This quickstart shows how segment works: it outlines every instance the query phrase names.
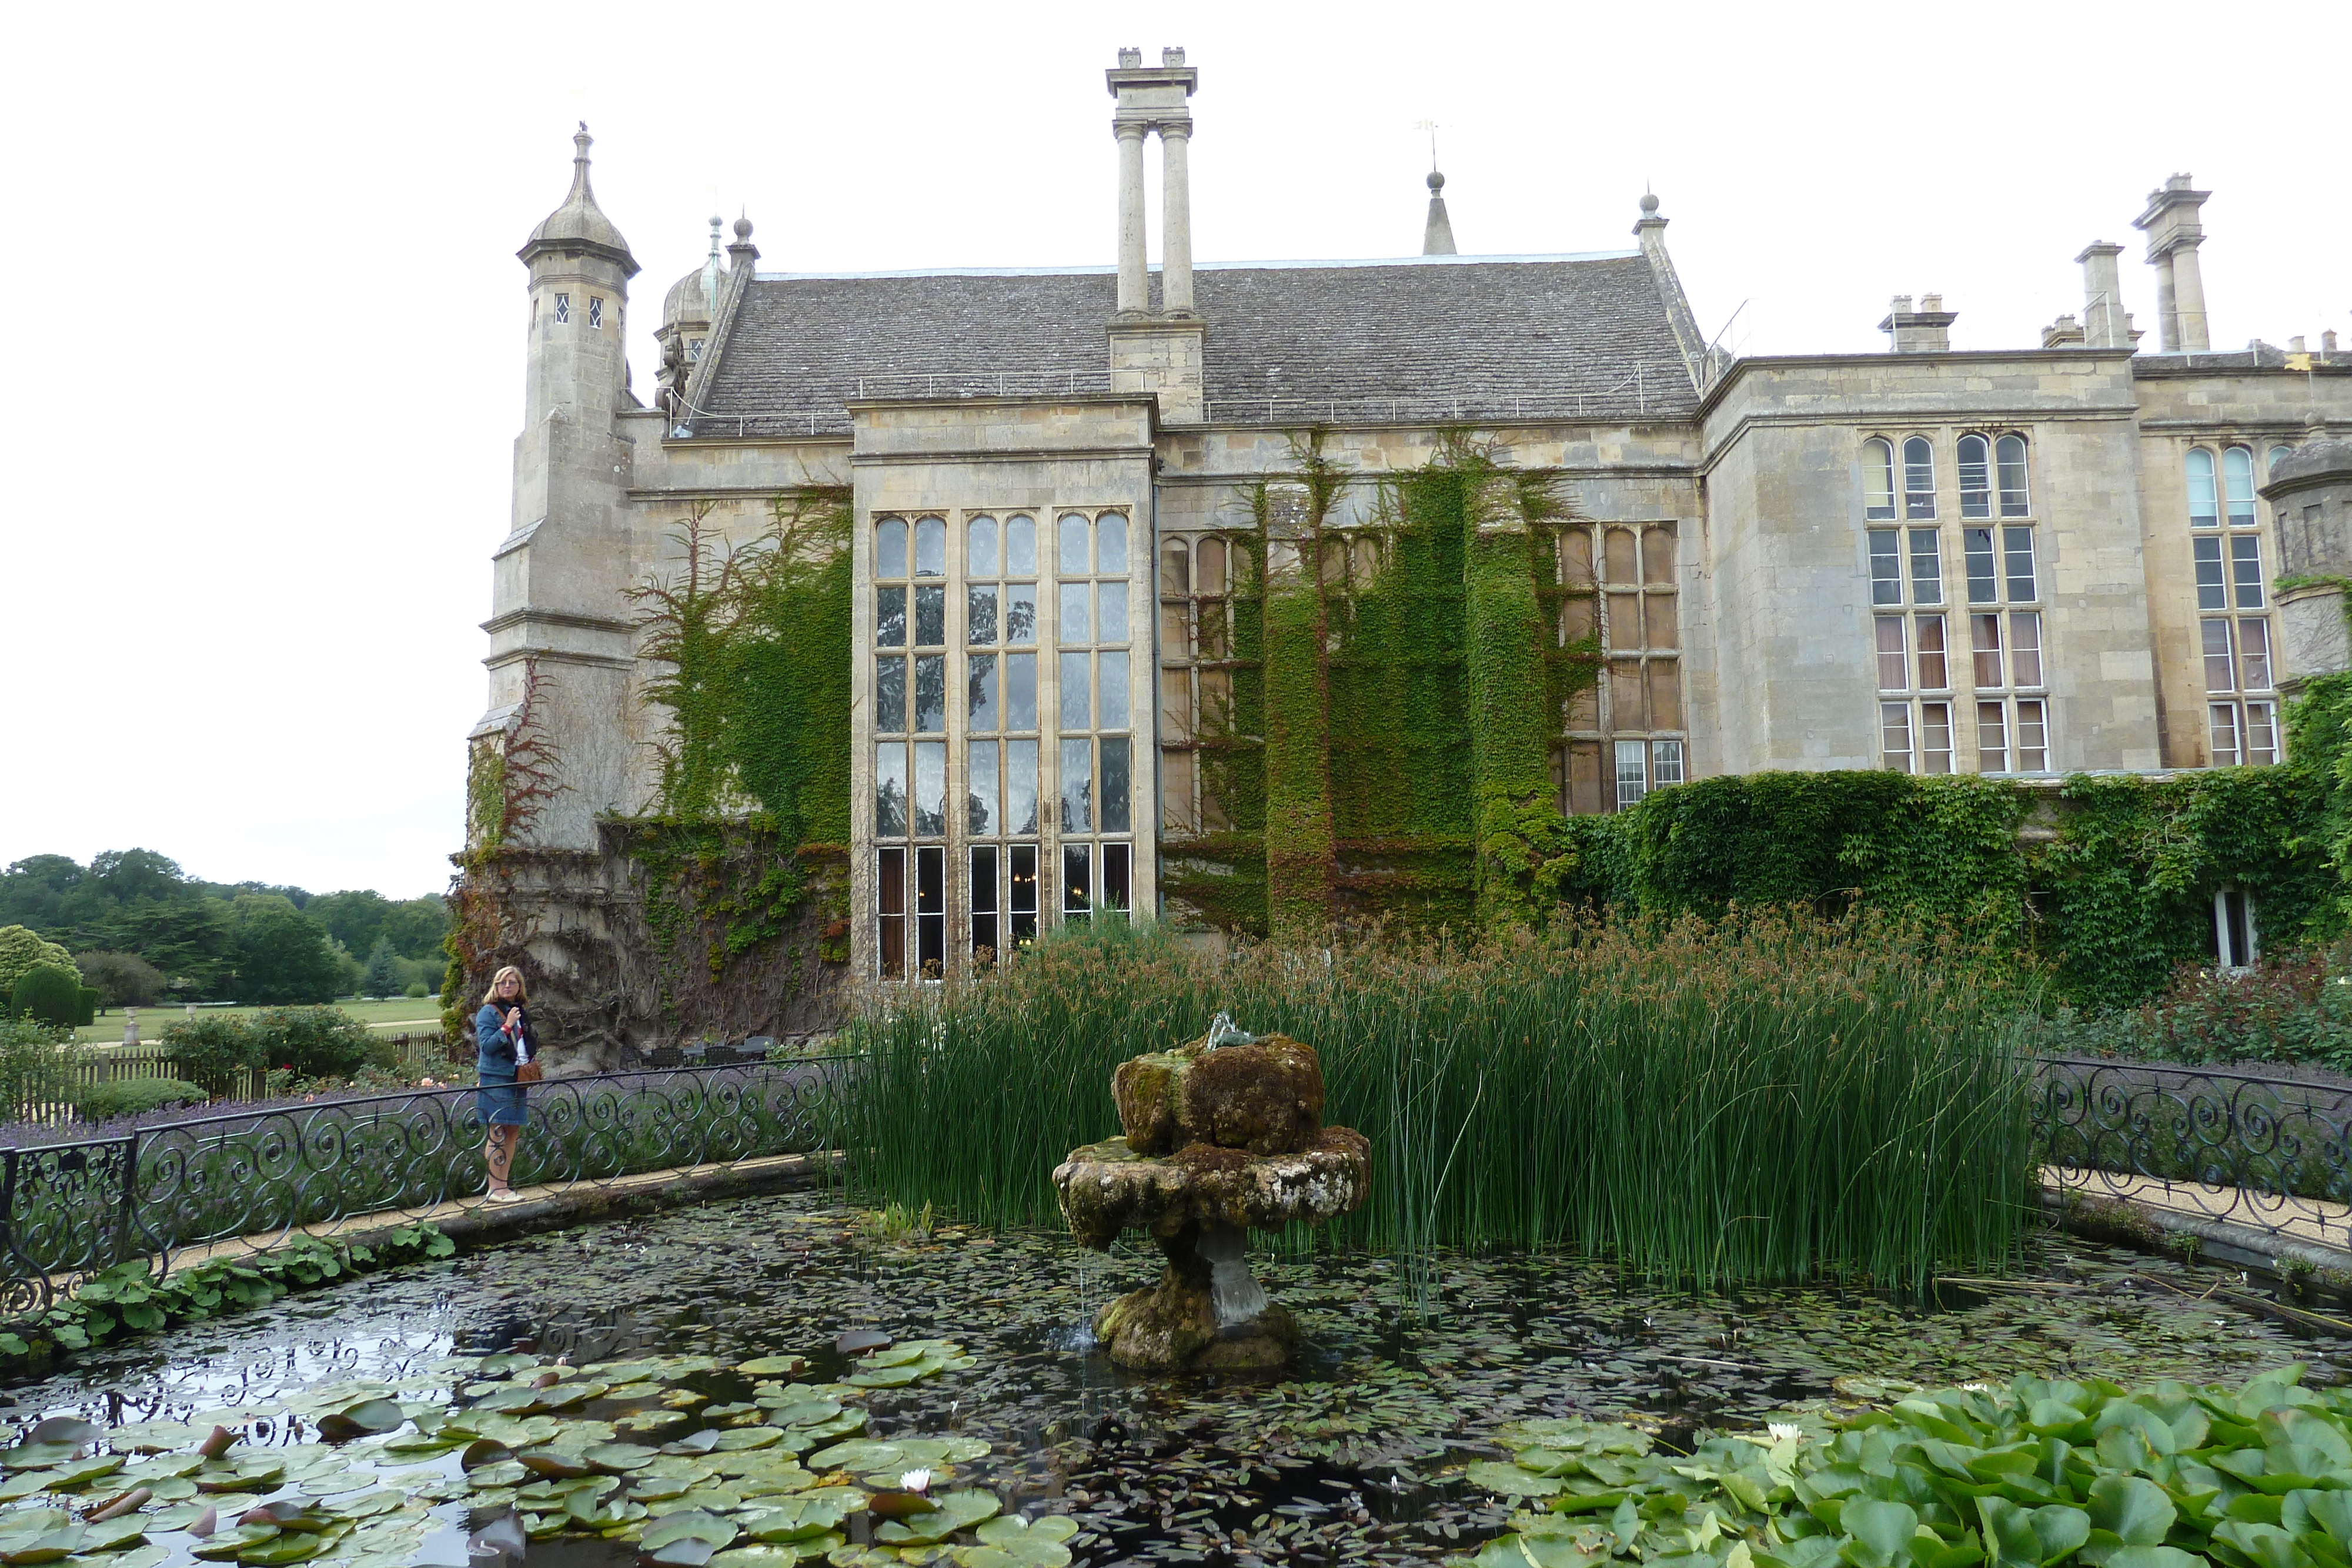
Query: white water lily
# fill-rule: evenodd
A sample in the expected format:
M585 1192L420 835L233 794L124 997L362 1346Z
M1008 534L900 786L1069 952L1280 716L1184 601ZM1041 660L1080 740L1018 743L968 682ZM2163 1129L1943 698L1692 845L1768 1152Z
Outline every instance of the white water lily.
M1978 1381L1960 1383L1959 1387L1963 1392L1977 1393L1991 1392L1993 1385L1988 1383Z
M928 1469L917 1469L904 1472L900 1478L900 1487L907 1491L919 1494L927 1492L933 1473Z
M1768 1434L1777 1442L1802 1439L1802 1430L1793 1424L1772 1422L1767 1426Z

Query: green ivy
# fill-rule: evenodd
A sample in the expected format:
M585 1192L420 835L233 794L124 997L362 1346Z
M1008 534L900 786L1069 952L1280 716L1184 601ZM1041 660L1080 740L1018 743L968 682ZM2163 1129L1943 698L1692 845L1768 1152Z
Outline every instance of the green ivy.
M646 872L646 914L667 987L681 938L691 926L706 931L707 963L714 979L736 958L781 936L807 892L804 855L837 852L849 837L852 582L849 493L828 489L777 500L774 532L747 549L725 551L701 529L707 509L691 513L684 536L687 564L677 579L640 588L646 653L667 667L646 695L669 716L657 812L627 823L627 849ZM845 946L827 936L823 958L845 962Z

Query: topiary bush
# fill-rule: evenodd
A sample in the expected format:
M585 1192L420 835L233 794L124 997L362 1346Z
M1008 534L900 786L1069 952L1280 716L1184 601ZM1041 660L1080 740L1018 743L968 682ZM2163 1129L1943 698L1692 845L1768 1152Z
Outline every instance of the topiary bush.
M28 928L20 925L0 926L0 996L11 995L18 980L31 969L44 966L64 969L79 986L82 976L66 947L45 940Z
M203 1086L171 1077L125 1080L92 1086L79 1092L71 1103L78 1117L84 1123L97 1124L141 1114L167 1106L200 1103L210 1099Z
M210 1094L218 1095L232 1092L240 1071L257 1070L260 1065L259 1044L244 1017L215 1014L170 1023L161 1035L166 1058L184 1079L201 1084Z
M363 1023L335 1007L299 1007L265 1009L253 1017L247 1025L260 1067L274 1070L290 1070L297 1079L347 1078L371 1068L388 1069L396 1064L396 1056L389 1043L379 1040Z
M71 1028L83 1021L83 989L76 974L65 967L42 964L27 970L15 982L10 994L10 1012L38 1023Z

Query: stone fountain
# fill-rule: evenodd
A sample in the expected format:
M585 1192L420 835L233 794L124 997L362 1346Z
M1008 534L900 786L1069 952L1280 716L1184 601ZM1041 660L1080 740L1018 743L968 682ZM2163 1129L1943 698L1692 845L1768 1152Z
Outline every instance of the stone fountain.
M1222 1014L1202 1040L1131 1059L1116 1069L1111 1087L1125 1134L1075 1150L1053 1173L1062 1208L1076 1239L1087 1248L1106 1251L1123 1229L1148 1228L1168 1260L1161 1282L1108 1303L1095 1318L1093 1332L1120 1365L1152 1370L1265 1370L1285 1365L1298 1345L1291 1315L1269 1300L1244 1264L1244 1229L1279 1229L1297 1220L1317 1226L1359 1207L1369 1193L1369 1141L1354 1129L1323 1126L1324 1083L1316 1051L1288 1037L1242 1034Z

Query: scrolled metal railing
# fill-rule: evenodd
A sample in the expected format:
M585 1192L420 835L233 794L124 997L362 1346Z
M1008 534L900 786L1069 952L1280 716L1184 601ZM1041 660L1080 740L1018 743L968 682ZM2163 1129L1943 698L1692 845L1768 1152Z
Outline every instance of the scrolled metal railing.
M2046 1180L2063 1190L2135 1200L2214 1220L2224 1220L2339 1247L2352 1245L2352 1085L2157 1062L2046 1057L2034 1061L2030 1094L2036 1148Z
M45 1309L100 1270L142 1257L168 1269L176 1254L231 1239L281 1239L301 1228L368 1216L400 1217L480 1193L486 1185L485 1133L471 1089L434 1089L313 1103L254 1107L138 1128L123 1135L0 1150L0 1322ZM830 1146L838 1096L856 1059L835 1057L549 1079L528 1088L530 1119L510 1179L517 1187L598 1186L654 1170L717 1166Z

